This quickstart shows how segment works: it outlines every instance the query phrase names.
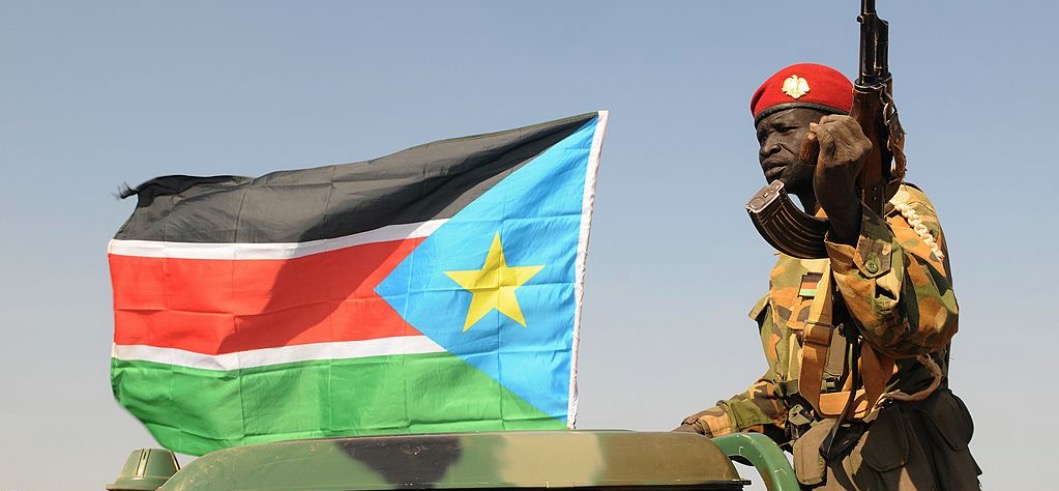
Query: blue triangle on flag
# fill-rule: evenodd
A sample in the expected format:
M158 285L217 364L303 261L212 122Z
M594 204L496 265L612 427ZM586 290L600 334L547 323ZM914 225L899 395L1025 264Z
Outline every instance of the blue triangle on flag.
M567 422L569 407L576 305L576 269L579 238L584 217L585 183L592 143L598 121L597 117L508 176L468 205L427 238L378 285L376 290L407 322L448 351L470 363L549 416ZM544 266L513 292L526 325L494 308L464 330L473 295L446 272L481 270L498 233L507 267Z

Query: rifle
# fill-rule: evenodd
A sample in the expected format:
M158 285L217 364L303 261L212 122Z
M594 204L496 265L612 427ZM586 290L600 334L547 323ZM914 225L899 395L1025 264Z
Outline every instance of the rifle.
M859 76L854 85L853 101L850 114L860 125L873 147L857 180L863 205L877 214L882 214L884 204L895 194L905 174L906 160L903 152L904 135L892 97L892 77L888 69L888 23L877 16L874 0L862 0L858 21L861 25L860 42ZM814 217L802 211L792 202L781 181L777 180L755 193L746 205L748 213L760 235L774 248L787 255L804 259L826 258L824 238L830 226L826 220ZM818 147L815 142L808 142L801 150L801 159L808 163L816 162Z

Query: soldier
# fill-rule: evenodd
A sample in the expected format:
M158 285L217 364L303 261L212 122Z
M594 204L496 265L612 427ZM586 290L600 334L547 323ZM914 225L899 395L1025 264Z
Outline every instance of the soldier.
M818 64L798 64L784 68L765 81L752 97L751 106L759 144L759 161L767 181L781 180L788 191L798 197L806 211L830 220L826 243L827 258L806 260L780 254L770 276L769 291L752 309L749 316L758 324L769 369L748 391L686 418L677 430L695 432L711 437L736 432L764 432L793 453L796 475L805 488L834 489L978 489L979 470L967 447L974 427L965 405L947 388L948 343L957 330L958 306L951 286L946 244L934 207L920 188L904 183L879 216L862 204L854 182L873 145L849 113L852 101L852 83L838 71ZM819 144L817 162L802 162L800 150L807 140ZM841 326L858 326L862 341L849 350ZM852 369L850 359L859 359Z

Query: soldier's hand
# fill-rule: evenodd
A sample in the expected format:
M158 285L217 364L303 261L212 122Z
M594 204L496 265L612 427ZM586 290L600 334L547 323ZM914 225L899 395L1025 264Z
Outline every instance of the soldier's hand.
M861 211L860 198L857 193L855 185L856 179L872 149L872 143L864 134L859 124L851 117L844 115L826 115L817 123L811 123L806 138L817 142L819 150L814 176L814 189L818 202L827 214L832 226L831 239L838 242L854 245L859 234Z
M682 422L683 423L672 431L674 432L683 432L696 433L701 435L705 435L705 429L699 418L707 411L704 410L686 417Z
M696 425L694 424L682 424L670 431L675 432L679 432L696 433L701 435L704 434L701 424Z

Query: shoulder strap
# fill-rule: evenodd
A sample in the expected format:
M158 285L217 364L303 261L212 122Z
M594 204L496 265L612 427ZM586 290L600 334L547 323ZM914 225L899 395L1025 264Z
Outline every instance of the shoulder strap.
M842 370L845 361L848 357L845 340L832 323L835 291L832 282L831 268L827 267L824 271L811 307L804 334L798 383L798 392L816 411L820 417L837 417L842 413L853 389L848 376L842 391L822 393L825 370L829 373ZM894 370L894 360L879 353L863 342L859 364L864 387L857 388L852 417L860 419L866 416L874 404L885 391L886 385Z

